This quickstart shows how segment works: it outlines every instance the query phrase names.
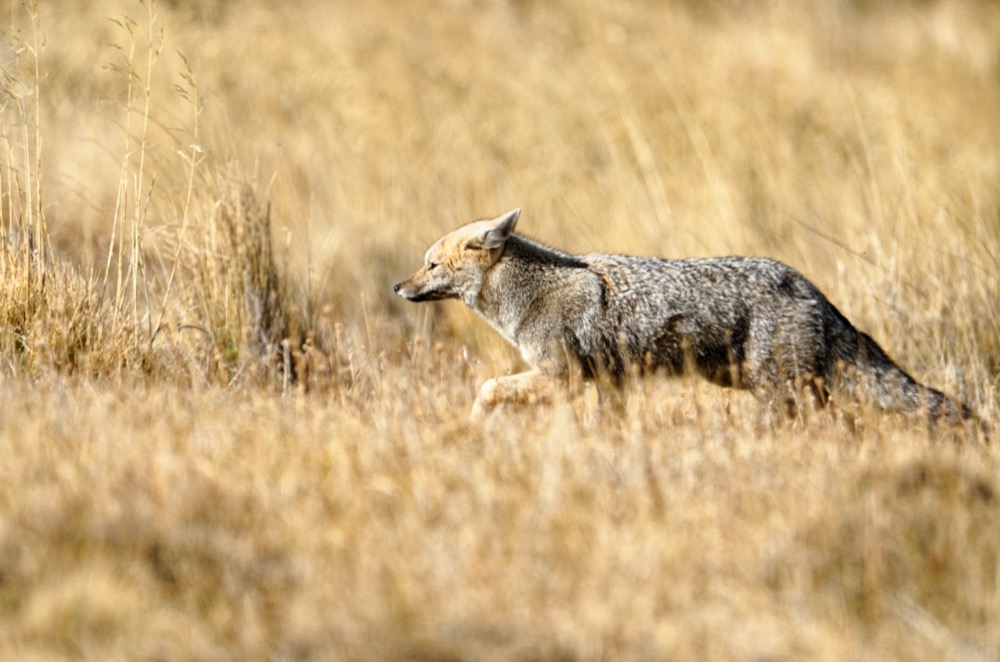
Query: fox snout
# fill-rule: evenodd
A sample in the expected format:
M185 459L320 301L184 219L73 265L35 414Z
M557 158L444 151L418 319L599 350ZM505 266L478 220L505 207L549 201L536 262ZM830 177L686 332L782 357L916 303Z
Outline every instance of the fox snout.
M393 291L400 296L409 300L413 300L413 297L417 295L417 293L410 283L413 279L411 278L396 284L393 288Z
M411 277L395 285L393 289L398 295L412 302L421 302L451 298L455 296L450 290L447 283L437 282L433 279L429 278L426 269L421 269Z
M394 292L405 299L416 302L426 300L423 296L420 288L416 287L411 283L412 279L408 279L407 281L400 282L393 287Z

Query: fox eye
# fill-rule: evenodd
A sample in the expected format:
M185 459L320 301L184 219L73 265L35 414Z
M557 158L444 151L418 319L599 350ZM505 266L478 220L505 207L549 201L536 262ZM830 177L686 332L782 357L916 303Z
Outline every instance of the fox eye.
M439 263L432 261L428 263L427 270L429 271L435 269L438 265L439 267Z

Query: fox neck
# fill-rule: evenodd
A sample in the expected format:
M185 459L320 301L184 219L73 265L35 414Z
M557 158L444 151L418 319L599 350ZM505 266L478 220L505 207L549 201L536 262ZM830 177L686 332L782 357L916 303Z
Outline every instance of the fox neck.
M536 299L558 280L558 272L561 267L586 267L584 263L575 257L547 247L534 241L516 234L509 237L500 258L484 272L482 285L478 293L465 302L515 347L519 347L518 334L523 323Z
M473 300L465 302L513 346L518 347L517 335L533 299L532 288L521 288L521 284L524 280L515 273L519 266L514 262L502 258L484 273L482 287Z

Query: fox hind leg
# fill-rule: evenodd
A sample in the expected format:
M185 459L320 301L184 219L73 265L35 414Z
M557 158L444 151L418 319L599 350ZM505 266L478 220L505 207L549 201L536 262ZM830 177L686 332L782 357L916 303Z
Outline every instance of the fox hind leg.
M768 408L780 418L792 420L811 413L830 409L832 404L831 394L823 378L807 373L800 376L790 377L780 382L765 381L755 384L751 391Z

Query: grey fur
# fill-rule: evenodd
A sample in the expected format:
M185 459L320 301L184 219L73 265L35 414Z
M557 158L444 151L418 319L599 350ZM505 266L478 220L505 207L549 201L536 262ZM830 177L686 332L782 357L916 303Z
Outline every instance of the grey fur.
M587 378L603 373L620 380L633 366L642 371L660 369L675 375L692 369L718 385L747 389L773 402L792 402L807 387L825 404L830 389L846 391L860 401L907 413L926 410L932 420L974 418L972 411L936 390L922 385L896 365L870 336L857 330L806 277L785 264L766 258L731 257L675 260L608 254L570 255L512 232L518 210L497 218L483 243L498 253L483 269L480 283L445 296L459 296L513 345L535 370L522 376L565 377L575 364ZM479 396L487 407L505 399L519 399L516 389L504 393L488 383ZM417 301L421 297L405 289L401 294Z

